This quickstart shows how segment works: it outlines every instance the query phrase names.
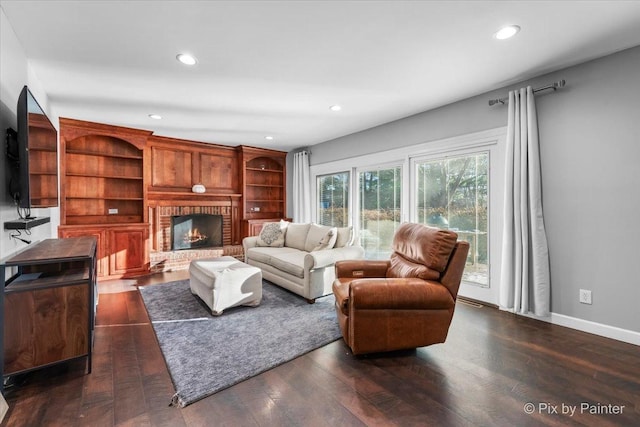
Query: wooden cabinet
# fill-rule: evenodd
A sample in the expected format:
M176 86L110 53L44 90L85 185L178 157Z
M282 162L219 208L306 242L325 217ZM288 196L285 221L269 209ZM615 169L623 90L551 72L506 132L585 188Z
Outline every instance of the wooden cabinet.
M144 274L149 271L149 227L145 225L141 226L127 227L120 227L107 230L108 242L109 264L109 276L123 277Z
M186 196L202 198L210 196L233 195L238 196L240 192L238 158L236 148L212 144L207 144L178 139L154 136L150 138L146 150L149 188L150 198L162 198L168 196ZM205 193L198 194L192 193L192 186L199 183L205 187Z
M64 238L87 236L95 237L97 243L97 275L102 278L119 278L139 275L149 273L149 224L129 224L127 225L81 226L59 226L59 237Z
M59 237L93 236L97 239L98 275L104 278L117 278L148 273L149 263L149 232L145 185L144 148L152 132L62 118L60 122L61 148L61 173L62 177L61 194L61 225L58 232Z
M243 198L243 218L245 222L243 226L245 235L254 235L258 223L262 227L261 223L254 220L278 220L286 217L286 152L241 146Z
M91 237L69 239L49 239L41 241L0 263L0 276L4 279L7 268L15 268L17 273L4 282L2 296L3 326L0 338L3 347L0 353L0 367L3 376L18 374L49 365L87 356L88 371L91 372L91 352L95 310L96 282L96 239Z

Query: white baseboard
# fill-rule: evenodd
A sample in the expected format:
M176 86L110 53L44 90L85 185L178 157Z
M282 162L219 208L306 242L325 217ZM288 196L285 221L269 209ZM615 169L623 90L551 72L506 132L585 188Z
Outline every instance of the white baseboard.
M640 346L640 332L637 332L616 327L590 321L555 313L551 313L551 323L554 324L567 327L589 333L621 341Z
M616 327L590 321L560 314L553 313L548 317L542 317L536 316L532 313L526 314L516 313L521 315L550 323L556 325L562 326L581 331L605 337L640 346L640 332L632 331Z

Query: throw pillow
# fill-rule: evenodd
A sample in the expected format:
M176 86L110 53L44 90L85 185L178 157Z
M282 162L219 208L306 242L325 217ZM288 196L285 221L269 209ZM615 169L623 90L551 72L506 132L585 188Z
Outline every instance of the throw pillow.
M326 237L329 232L333 230L333 236L329 236L330 238L325 249L331 249L335 245L335 241L337 237L337 231L332 227L314 224L311 224L307 236L304 250L308 252L312 251L321 244L322 240ZM331 246L327 246L330 242Z
M316 251L330 249L334 247L337 239L338 234L337 233L337 229L334 227L329 230L322 238L319 242L311 251Z
M284 245L287 223L283 221L278 222L268 222L264 224L260 234L257 239L256 246L265 247L283 247Z

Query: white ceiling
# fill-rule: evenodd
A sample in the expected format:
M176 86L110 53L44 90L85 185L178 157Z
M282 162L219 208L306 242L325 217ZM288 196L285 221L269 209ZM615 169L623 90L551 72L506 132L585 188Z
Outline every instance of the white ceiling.
M640 1L204 1L26 1L0 0L0 4L24 49L35 74L41 82L53 107L60 116L151 130L158 135L231 145L242 144L288 150L325 141L509 85L536 76L640 44ZM491 35L505 24L519 24L523 30L510 41L497 41ZM190 69L174 59L179 52L191 52L200 60ZM151 112L164 116L159 122L148 118ZM339 113L328 110L333 103L343 106ZM266 142L266 134L275 138Z

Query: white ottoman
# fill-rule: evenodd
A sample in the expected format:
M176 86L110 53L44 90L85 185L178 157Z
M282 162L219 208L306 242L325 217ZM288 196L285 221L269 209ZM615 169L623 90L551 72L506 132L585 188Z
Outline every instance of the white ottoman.
M189 269L191 292L201 298L211 310L213 315L221 315L224 309L241 305L250 306L259 306L262 296L262 275L260 269L246 264L230 256L225 256L217 258L203 259L191 261Z

